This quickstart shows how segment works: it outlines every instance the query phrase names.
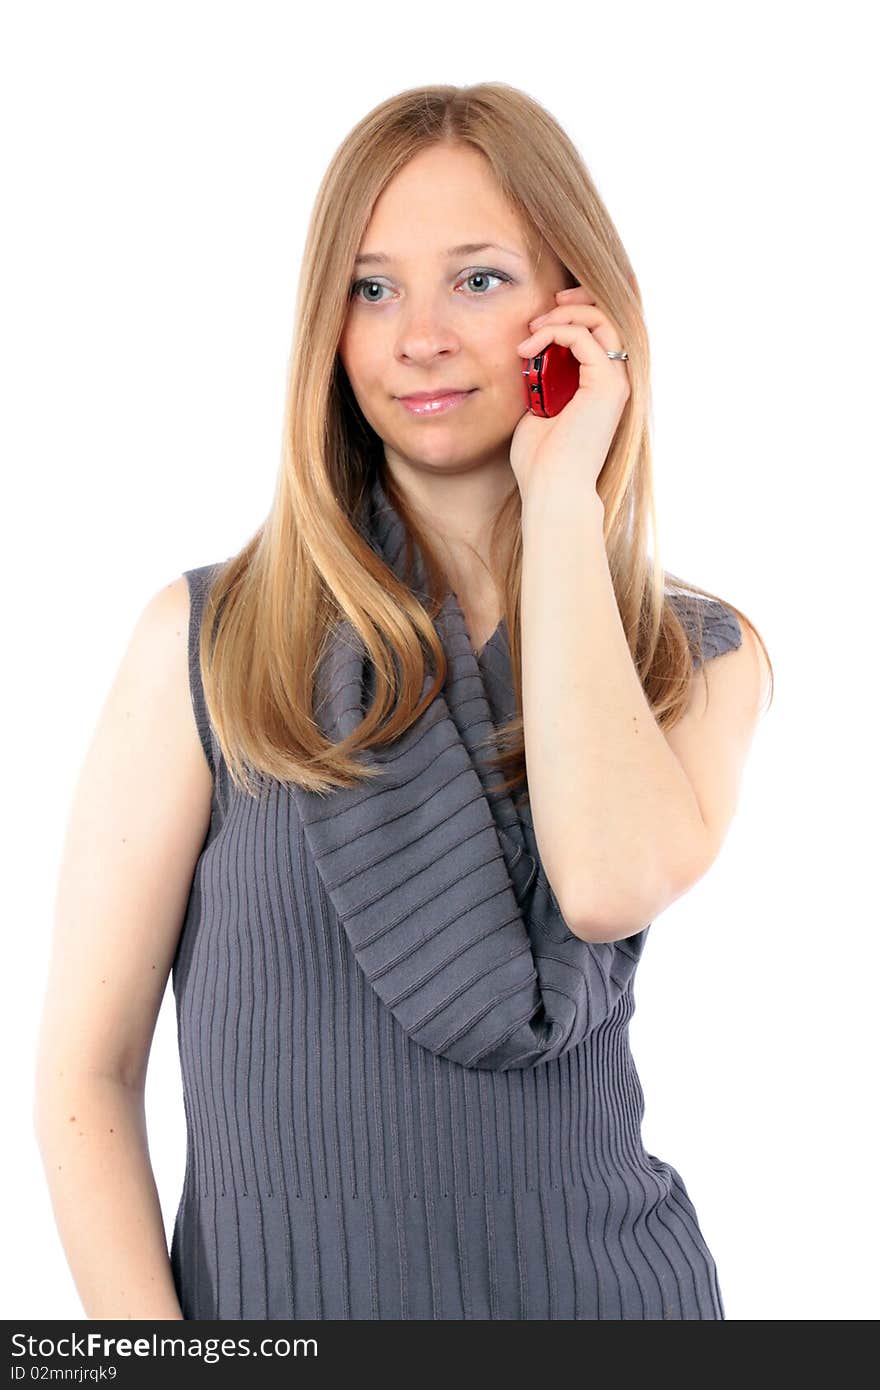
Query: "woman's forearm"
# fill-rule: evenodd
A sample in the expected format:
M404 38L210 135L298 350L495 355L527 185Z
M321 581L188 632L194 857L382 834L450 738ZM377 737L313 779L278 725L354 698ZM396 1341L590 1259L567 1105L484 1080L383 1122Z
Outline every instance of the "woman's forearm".
M60 1236L87 1318L95 1319L182 1319L182 1314L174 1285L157 1188L150 1163L142 1092L108 1076L80 1075L66 1069L50 1082L39 1082L36 1099L35 1128Z
M599 495L587 487L545 480L533 485L522 510L523 559L522 636L524 738L530 801L540 853L561 904L568 907L573 931L584 925L588 940L614 940L637 931L680 895L684 864L690 864L708 836L695 791L653 714L631 656L618 607L604 540L604 507Z

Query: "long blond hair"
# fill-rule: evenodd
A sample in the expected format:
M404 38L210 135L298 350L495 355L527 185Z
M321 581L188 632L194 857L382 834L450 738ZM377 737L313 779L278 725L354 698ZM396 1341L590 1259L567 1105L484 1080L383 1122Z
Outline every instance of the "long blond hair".
M247 544L220 567L207 596L198 646L206 706L232 780L240 790L256 796L265 777L319 792L355 785L371 774L357 755L401 736L443 686L447 663L433 620L444 593L443 568L384 465L383 444L360 412L337 354L347 312L352 267L376 200L389 180L418 152L439 143L468 147L484 155L509 205L517 212L535 265L545 244L558 256L572 284L586 283L619 327L628 350L631 393L597 485L605 510L605 545L621 618L647 700L663 729L675 724L687 706L699 637L688 631L664 591L667 585L714 600L718 597L659 568L649 432L650 398L649 346L638 285L625 250L579 153L549 112L522 91L501 82L467 86L435 85L407 90L378 105L358 123L338 148L323 178L310 219L301 273L285 404L282 453L271 510ZM375 696L356 732L340 743L328 742L314 717L315 675L335 625L342 619L352 624L376 670ZM519 714L497 734L497 760L508 790L525 786L519 631L521 548L519 493L515 486L496 517L490 550L492 572L503 602ZM424 558L432 602L427 608L366 543L355 522L375 468ZM427 697L422 696L428 658L434 679ZM727 603L740 620L760 636L739 609Z

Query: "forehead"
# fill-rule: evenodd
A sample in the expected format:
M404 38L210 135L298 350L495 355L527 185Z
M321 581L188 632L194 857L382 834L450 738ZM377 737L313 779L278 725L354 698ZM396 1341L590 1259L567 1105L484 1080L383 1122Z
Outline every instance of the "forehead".
M389 264L410 258L436 260L452 255L476 254L479 249L502 247L525 260L537 236L502 193L487 160L480 152L469 148L433 146L419 152L395 173L376 198L359 246L357 264Z

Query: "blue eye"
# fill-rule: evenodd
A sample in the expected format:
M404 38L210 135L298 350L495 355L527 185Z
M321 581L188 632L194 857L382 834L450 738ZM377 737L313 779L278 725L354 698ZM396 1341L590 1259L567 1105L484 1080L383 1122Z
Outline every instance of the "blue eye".
M360 288L367 285L376 286L380 289L388 287L379 285L377 281L369 279L363 279L353 283L350 288L349 294L349 298L354 298ZM362 301L365 302L381 302L374 299L371 301Z
M464 277L464 283L479 277L494 279L504 282L510 282L512 278L504 273L485 269L476 269ZM389 288L374 278L367 277L356 281L350 286L349 298L354 299L361 287L374 286L380 289ZM374 298L372 299L361 299L360 303L382 303L381 299ZM481 292L475 296L467 297L484 297L486 292Z
M511 277L503 275L498 272L494 272L490 270L475 270L466 277L465 282L472 280L478 277L498 279L509 283Z

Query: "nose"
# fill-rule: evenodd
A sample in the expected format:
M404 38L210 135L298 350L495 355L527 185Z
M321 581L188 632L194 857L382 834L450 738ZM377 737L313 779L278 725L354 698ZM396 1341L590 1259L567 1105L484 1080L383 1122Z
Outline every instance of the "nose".
M412 300L402 308L397 324L396 352L398 356L416 362L429 361L441 353L451 354L458 348L458 337L452 322L449 309L431 298L417 302Z

